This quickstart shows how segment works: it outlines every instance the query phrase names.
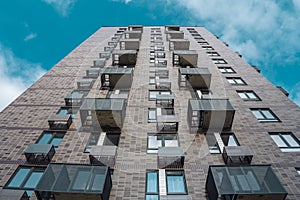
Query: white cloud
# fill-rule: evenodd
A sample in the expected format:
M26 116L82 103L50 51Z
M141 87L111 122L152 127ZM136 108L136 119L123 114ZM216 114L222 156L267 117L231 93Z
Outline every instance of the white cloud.
M50 5L60 14L65 17L68 16L70 11L76 2L78 0L41 0L44 2Z
M35 33L31 33L25 37L24 40L26 42L33 39L37 37L37 34Z
M7 48L0 44L0 97L1 95L0 102L0 112L17 97L28 87L46 72L39 64L31 63L25 60L16 57L11 50Z

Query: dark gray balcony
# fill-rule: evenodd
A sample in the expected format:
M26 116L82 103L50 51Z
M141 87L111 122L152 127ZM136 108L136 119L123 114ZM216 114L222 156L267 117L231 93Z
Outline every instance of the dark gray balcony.
M208 196L208 200L231 199L260 200L272 199L273 200L283 200L287 197L287 193L280 181L270 166L260 165L252 166L211 166L210 165L206 182L206 189Z
M225 164L230 165L250 165L253 157L253 154L251 150L248 146L225 146L222 154Z
M103 68L100 70L101 78L101 86L102 88L115 89L126 89L130 88L132 83L133 77L133 68Z
M120 50L138 50L139 48L140 41L141 40L137 39L133 38L135 39L120 39L119 44L120 42Z
M184 166L184 159L185 157L183 149L179 147L163 147L158 150L158 168L183 168Z
M91 67L96 68L103 68L105 66L106 60L105 58L102 58L94 60L94 65Z
M190 45L190 41L186 39L170 39L169 42L169 50L173 51L174 50L189 50Z
M136 65L137 55L137 51L135 50L114 50L112 53L112 63L113 65L128 66L134 66Z
M210 88L211 78L211 74L208 68L179 68L178 75L178 82L179 88L183 88L202 89L208 89Z
M234 117L235 111L228 99L190 99L188 105L188 121L189 127L191 132L207 131L208 129L216 131L228 130L231 129Z
M53 145L51 144L29 144L27 148L24 153L26 158L27 162L37 164L39 164L44 163L42 164L48 163L50 162L55 153L55 150Z
M62 199L67 199L78 200L87 199L108 200L110 192L112 185L109 169L107 166L96 166L76 164L60 164L53 163L49 164L40 180L35 189L35 193L38 199L39 200Z
M69 129L72 123L72 121L71 114L55 114L57 115L53 115L48 119L48 123L51 130L65 130Z
M89 157L90 159L90 163L93 165L105 165L113 168L114 167L117 154L117 146L92 146L91 149Z
M171 94L157 94L156 97L156 106L158 107L169 108L173 108L174 106L174 96Z
M188 66L193 67L197 66L198 59L198 55L197 51L193 50L174 50L173 52L173 56L172 63L173 61L173 66L187 67Z

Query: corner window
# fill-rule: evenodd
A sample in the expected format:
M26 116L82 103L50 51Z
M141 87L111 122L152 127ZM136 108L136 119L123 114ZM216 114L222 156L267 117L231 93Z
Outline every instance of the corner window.
M27 191L28 196L32 196L31 195L37 185L45 170L45 168L39 167L19 166L15 172L9 180L4 187L6 189L22 189Z
M186 183L185 178L184 171L166 171L166 175L167 189L167 193L168 195L177 194L187 194Z
M147 172L146 173L146 195L145 199L148 200L159 200L159 188L158 175L158 171L149 171Z
M237 91L238 95L244 100L257 101L261 99L252 91Z
M148 135L147 144L147 153L157 153L159 148L164 147L178 147L179 145L178 139L178 135L176 134L153 134L149 133Z
M52 132L44 131L36 143L39 144L52 144L54 146L55 150L56 152L65 134L65 132Z
M213 63L216 64L227 64L227 62L223 59L219 58L216 58L212 59Z
M230 67L218 67L219 71L224 74L228 74L237 73Z
M243 79L239 77L227 77L227 80L230 84L235 85L246 85L245 81L243 81Z
M263 122L278 122L279 120L271 110L266 108L267 109L262 108L264 109L251 109L251 110L254 115L258 120L258 121Z
M270 133L271 138L272 138L277 145L281 150L283 152L299 152L300 150L300 143L298 139L291 133Z

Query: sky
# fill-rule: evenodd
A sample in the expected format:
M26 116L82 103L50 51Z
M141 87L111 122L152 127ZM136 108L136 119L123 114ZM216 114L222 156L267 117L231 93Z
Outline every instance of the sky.
M112 0L9 0L9 1L0 1L0 111L4 108L47 71L99 28L103 26L126 26L131 24L154 25L165 25L176 24L184 26L204 26L214 34L218 35L221 40L229 44L230 48L241 53L243 57L249 64L257 66L265 77L275 85L279 85L285 88L290 94L290 98L300 106L300 0L251 0L245 1L233 0Z

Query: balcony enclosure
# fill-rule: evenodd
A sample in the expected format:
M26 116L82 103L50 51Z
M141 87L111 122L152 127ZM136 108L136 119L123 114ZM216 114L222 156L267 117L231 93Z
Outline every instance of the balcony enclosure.
M184 32L180 31L166 31L166 40L169 41L171 39L184 39Z
M91 149L89 157L90 159L90 163L93 165L99 165L108 166L113 168L114 167L117 154L117 146L92 146Z
M80 200L85 199L89 200L93 199L98 200L108 200L110 192L112 185L109 169L107 166L97 166L78 164L62 164L52 163L49 164L40 180L35 189L35 193L38 200L51 200L49 199L62 200L69 199L76 200Z
M174 106L174 98L173 94L156 94L156 106L158 107L169 108L173 108Z
M128 30L131 31L139 31L143 32L143 26L141 25L130 25L129 27L128 25Z
M188 124L191 132L196 133L202 131L212 130L215 131L220 132L223 130L227 130L231 129L235 111L228 99L189 99L188 108Z
M114 47L110 46L106 46L105 48L104 46L104 51L110 53L114 50Z
M125 39L139 39L140 40L142 35L142 31L126 31L124 32L125 36Z
M173 59L172 57L173 66L187 67L188 66L193 67L197 66L198 58L198 53L194 50L174 50L173 53Z
M66 95L64 99L65 101L65 105L68 106L80 106L83 100L84 96L84 94L79 92L73 92L71 93Z
M107 60L110 58L111 53L107 52L100 52L99 54L99 58L102 59L103 58Z
M153 68L150 68L149 75L151 77L167 78L169 77L169 70L167 69L156 67Z
M177 116L178 115L157 115L157 132L162 133L177 133L178 129L178 126L179 122Z
M29 163L42 164L40 163L46 164L50 162L55 153L55 150L53 145L51 144L29 144L27 148L24 153L26 158L26 161Z
M112 53L112 65L129 66L134 66L136 65L137 55L137 51L135 50L114 50Z
M125 112L126 108L125 99L101 99L103 98L90 99L86 98L80 108L80 115L81 119L82 127L89 127L96 131L98 130L103 132L115 130L117 131L122 128L125 116Z
M180 26L178 25L166 25L165 28L165 33L168 31L180 31Z
M155 85L157 90L171 90L171 82L170 80L165 78L160 78L158 76L155 80Z
M179 147L163 147L158 149L158 168L162 169L163 168L183 168L184 166L184 158L185 158L183 149Z
M179 68L178 77L178 82L179 88L183 88L196 89L208 89L210 88L211 78L211 74L208 69L209 68Z
M171 51L176 50L189 50L190 45L190 41L186 39L170 39L169 42L169 48Z
M55 114L57 115L53 115L48 119L48 123L51 130L65 130L69 129L72 123L72 121L71 114Z
M90 79L90 78L88 79L82 79L78 81L77 82L77 89L80 90L90 90L92 88L95 81L95 79Z
M105 88L110 90L113 89L126 89L130 88L132 83L133 77L133 68L104 68L100 70L101 78L101 88Z
M226 165L250 165L253 157L253 154L251 150L248 146L225 146L222 155L223 159Z
M89 68L91 69L87 69L86 72L86 77L89 78L93 79L97 79L100 73L100 69L102 68Z
M283 200L287 197L287 193L280 181L272 169L270 165L254 165L252 166L211 166L210 165L206 182L206 190L208 194L208 200L217 200L221 199L223 200L232 199L255 200L264 200L268 199L277 200Z
M100 58L95 60L94 61L93 63L95 64L91 67L96 68L103 68L105 66L106 60L105 58Z
M136 39L134 38L132 39L120 39L119 43L120 45L120 50L138 50L139 48L140 39Z

